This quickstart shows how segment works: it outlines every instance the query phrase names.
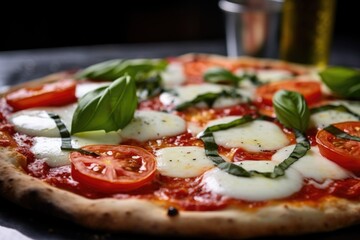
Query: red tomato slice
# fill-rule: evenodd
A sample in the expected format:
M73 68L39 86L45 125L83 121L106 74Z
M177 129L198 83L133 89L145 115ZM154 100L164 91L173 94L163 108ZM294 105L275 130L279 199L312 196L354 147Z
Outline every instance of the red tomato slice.
M270 83L263 85L258 88L256 93L259 101L267 105L272 105L272 100L275 93L279 90L285 90L294 91L299 93L303 95L308 104L312 104L317 102L322 96L320 83L312 81L304 81L288 80L286 81L282 81Z
M156 170L156 164L155 157L149 152L142 148L128 145L91 145L81 148L99 154L99 156L86 155L78 152L72 152L70 155L70 160L72 164L72 177L79 182L91 188L104 193L113 193L138 189L148 183L154 178Z
M75 80L68 79L60 81L51 83L45 84L38 87L24 88L19 89L11 93L6 96L7 103L11 106L16 110L20 110L34 107L49 106L59 106L71 103L77 100L75 95L76 85Z
M316 136L316 141L318 145L320 153L325 157L343 167L355 173L360 173L360 142L356 141L338 138L330 133L324 130L320 130ZM351 135L360 137L360 121L356 122L345 122L334 124L334 126L338 128Z

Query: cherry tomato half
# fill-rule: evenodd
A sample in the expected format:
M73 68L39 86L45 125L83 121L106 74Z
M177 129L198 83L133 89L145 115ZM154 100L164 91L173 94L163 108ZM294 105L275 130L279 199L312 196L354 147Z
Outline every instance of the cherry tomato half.
M348 140L339 138L333 135L325 130L320 130L316 136L316 141L318 145L320 153L325 157L343 167L355 173L360 173L360 142L352 140ZM334 126L347 133L351 135L360 137L360 121L356 122L345 122L334 124Z
M77 101L75 93L76 88L76 84L75 80L66 79L60 81L51 83L47 83L38 87L22 88L10 93L6 97L7 103L11 106L16 110L20 110L34 107L49 106L59 106L71 103Z
M321 90L321 86L318 82L308 81L286 80L288 81L283 81L268 83L258 87L256 94L258 98L259 102L261 102L267 105L272 105L272 100L275 93L279 90L285 90L294 91L299 93L303 95L308 104L316 103L320 99L322 95Z
M104 193L113 193L138 189L148 183L154 178L156 170L156 164L155 157L149 152L142 148L128 145L91 145L81 148L88 151L97 153L99 156L88 155L77 152L72 152L70 155L70 160L72 164L72 177L77 181L91 188Z

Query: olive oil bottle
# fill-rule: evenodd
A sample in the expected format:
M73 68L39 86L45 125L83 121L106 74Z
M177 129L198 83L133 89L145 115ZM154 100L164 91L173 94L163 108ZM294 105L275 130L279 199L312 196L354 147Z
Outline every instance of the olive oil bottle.
M330 53L333 27L335 6L336 4L335 0L284 0L282 26L280 44L280 58L284 60L299 63L313 65L319 67L325 67L328 63Z

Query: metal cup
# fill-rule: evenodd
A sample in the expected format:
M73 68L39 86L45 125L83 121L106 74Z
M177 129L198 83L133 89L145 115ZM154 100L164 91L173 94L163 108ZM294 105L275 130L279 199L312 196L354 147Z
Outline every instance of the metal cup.
M278 58L280 22L281 13L283 1L281 0L219 0L219 7L224 11L225 15L226 37L227 55L231 57L242 56L247 56L269 58Z

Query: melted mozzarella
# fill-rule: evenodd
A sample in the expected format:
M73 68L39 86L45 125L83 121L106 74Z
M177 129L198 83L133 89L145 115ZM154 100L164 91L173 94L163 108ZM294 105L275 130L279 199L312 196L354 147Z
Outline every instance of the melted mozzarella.
M300 190L302 186L303 180L301 176L297 171L290 169L287 170L285 175L275 179L271 179L260 176L257 176L249 178L243 177L238 177L230 174L217 168L215 168L206 172L203 177L202 182L207 190L222 195L238 199L253 201L262 201L282 198L287 197ZM275 164L270 161L262 161L258 160L256 161L243 161L237 164L248 170L256 170L262 172L268 172L273 171Z
M335 110L326 110L328 111L324 111L316 113L311 115L310 120L309 127L319 128L323 128L332 124L349 121L359 121L356 117L349 113L337 111Z
M311 147L311 148L304 157L300 158L298 161L291 165L291 168L296 170L302 174L306 178L314 179L318 182L323 182L327 179L343 179L349 177L350 173L344 169L333 162L322 156L319 152L318 147ZM281 162L288 157L293 150L296 145L291 145L279 150L273 155L272 160L277 163Z
M349 113L339 111L335 110L326 110L328 111L324 111L316 113L311 115L310 120L310 127L319 128L323 128L329 125L341 122L352 121L358 121L358 118ZM331 101L333 102L329 102L329 104L336 105L343 105L345 106L355 113L360 115L360 103L353 101Z
M172 88L180 85L184 83L186 79L184 72L183 65L179 63L174 62L169 64L168 65L165 71L161 73L161 75L163 82L165 88Z
M77 84L76 91L76 97L79 98L83 96L87 93L101 87L110 85L112 83L110 82L88 82L90 83L85 83Z
M292 73L289 71L281 69L261 69L256 72L256 74L259 80L265 83L266 82L271 82L283 80L292 77Z
M188 177L195 177L200 175L207 170L214 167L214 163L206 157L204 149L199 147L191 146L185 147L173 147L165 148L161 149L156 152L157 164L158 171L163 175L171 177L187 178Z
M59 115L69 131L70 131L71 124L73 112L74 112L77 104L72 104L61 107L49 107L29 109L25 110L19 111L10 116L9 120L15 127L16 131L32 136L56 137L60 137L59 131L53 119L52 120L46 112L50 112Z
M125 139L133 139L139 141L145 141L159 138L169 136L174 136L182 133L186 131L186 122L179 116L162 112L152 111L136 111L135 115L133 119L119 134Z
M256 120L251 122L243 124L236 127L225 130L219 131L213 133L215 140L215 142L219 145L227 148L240 147L248 151L257 152L268 150L274 150L279 149L289 144L289 140L280 128L276 124L266 121L260 120ZM240 117L232 116L215 120L209 122L208 126L211 126L219 124L227 123L239 118Z
M61 137L34 137L33 145L30 150L35 154L36 157L43 160L51 167L56 167L65 165L70 164L69 159L69 152L61 150ZM86 145L99 144L118 144L120 141L120 135L116 132L110 132L106 133L103 131L94 131L92 132L88 132L75 135L77 136L72 136L72 146L75 148L79 148Z
M69 152L61 150L61 138L36 137L34 137L33 146L31 147L31 151L35 154L36 158L44 160L50 167L56 167L70 164L69 157Z
M78 133L72 137L73 143L72 141L73 147L81 147L86 145L99 144L118 144L121 142L121 138L119 132L111 131L113 132L107 132L100 130L98 131L94 131Z
M215 84L211 84L207 83L208 84L202 84L200 85L196 84L192 84L178 87L172 92L165 92L160 95L160 101L165 105L173 105L171 104L178 105L190 101L194 100L197 96L208 93L219 93L226 89L229 90L228 86L223 86ZM217 108L231 106L244 102L244 98L238 98L220 97L214 102L213 107ZM238 93L243 96L250 97L250 95L242 90L238 90ZM200 103L198 106L202 106Z
M258 80L264 83L271 82L273 82L283 80L287 78L291 78L293 76L291 72L283 69L261 69L257 70L253 69L239 69L235 71L235 74L241 77L245 74L250 74L250 75L254 74L257 76Z

